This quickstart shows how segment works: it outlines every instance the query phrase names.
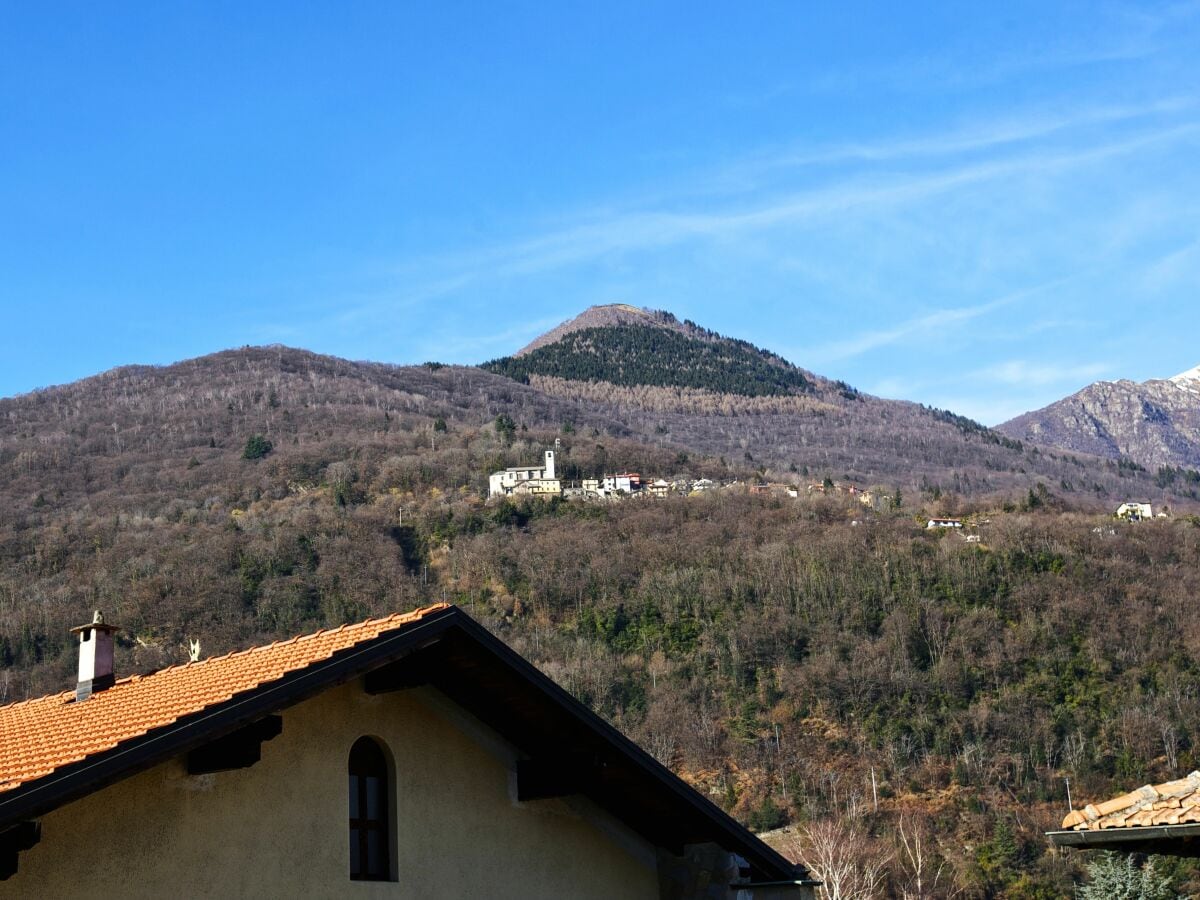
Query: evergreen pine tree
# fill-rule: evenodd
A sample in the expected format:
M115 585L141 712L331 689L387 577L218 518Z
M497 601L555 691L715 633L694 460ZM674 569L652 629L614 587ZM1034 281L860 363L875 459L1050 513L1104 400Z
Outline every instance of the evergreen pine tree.
M1158 871L1153 857L1142 866L1136 865L1134 855L1105 852L1095 856L1087 865L1087 882L1077 888L1076 896L1081 900L1176 900L1180 897L1173 888L1170 877Z

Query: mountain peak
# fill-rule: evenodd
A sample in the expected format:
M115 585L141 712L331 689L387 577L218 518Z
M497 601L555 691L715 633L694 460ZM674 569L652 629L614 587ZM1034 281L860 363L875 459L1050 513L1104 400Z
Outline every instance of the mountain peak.
M1186 387L1194 390L1200 388L1200 365L1178 374L1168 379L1171 382L1177 385Z
M1200 390L1200 370L1199 366L1167 379L1151 379L1141 383L1125 380L1096 382L1041 409L1026 413L998 426L997 430L1015 439L1069 451L1089 453L1114 460L1129 460L1146 467L1197 467L1200 463L1200 406L1196 403Z
M666 311L645 309L622 303L591 306L578 315L542 335L514 354L515 357L522 357L544 346L558 342L571 333L592 328L633 325L663 328L687 333L686 327L678 321L674 315Z
M580 315L550 331L514 355L482 363L481 368L528 384L530 376L543 376L578 382L603 383L625 387L664 387L702 390L710 393L749 396L793 395L813 392L814 382L808 374L785 360L746 341L726 337L686 320L681 322L672 313L617 304L591 307Z

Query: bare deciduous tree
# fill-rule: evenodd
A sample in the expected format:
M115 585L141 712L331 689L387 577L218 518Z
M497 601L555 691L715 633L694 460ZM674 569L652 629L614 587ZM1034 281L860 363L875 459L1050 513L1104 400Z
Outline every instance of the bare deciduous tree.
M822 882L821 895L828 900L873 900L884 896L891 854L880 850L852 820L840 817L829 817L802 828L788 849Z
M904 900L925 900L932 897L951 898L959 896L963 893L962 889L950 883L951 879L947 876L945 862L930 844L930 836L914 816L901 816L897 823L895 838L898 846L897 861L901 876L897 895Z

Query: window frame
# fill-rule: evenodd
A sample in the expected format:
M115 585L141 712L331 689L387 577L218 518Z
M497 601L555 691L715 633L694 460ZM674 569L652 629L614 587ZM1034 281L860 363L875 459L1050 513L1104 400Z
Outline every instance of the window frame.
M376 738L364 735L353 743L347 761L347 780L349 876L351 881L394 881L392 844L392 766L385 746ZM373 849L371 840L372 834L377 836Z

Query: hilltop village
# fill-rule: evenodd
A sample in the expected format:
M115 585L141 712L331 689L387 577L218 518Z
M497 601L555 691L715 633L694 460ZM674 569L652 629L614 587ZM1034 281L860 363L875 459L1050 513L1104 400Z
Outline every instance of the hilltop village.
M891 505L894 496L831 481L811 483L803 487L794 484L769 482L748 483L737 480L719 481L703 477L694 479L687 475L677 474L670 477L644 476L640 473L623 472L566 482L556 472L556 450L545 450L543 465L511 467L491 473L489 477L489 500L504 497L534 496L589 500L615 500L697 494L712 490L743 488L752 494L798 497L802 494L838 493L855 497L866 506L874 508Z
M898 508L901 502L899 490L893 493L883 489L869 489L828 479L799 485L785 482L749 482L736 479L722 480L678 474L669 477L645 476L636 472L619 472L571 481L559 477L556 468L556 455L561 445L557 439L555 450L545 450L542 465L509 467L489 474L489 501L513 497L535 497L598 502L695 495L717 490L740 490L752 495L798 498L802 496L839 495L855 499L865 507L874 510ZM1153 512L1150 502L1127 501L1120 504L1113 513L1113 518L1131 522L1170 517L1164 509ZM945 529L961 532L967 543L978 543L981 539L977 533L965 534L964 525L970 530L978 527L976 522L965 523L961 518L935 516L926 520L926 530Z

